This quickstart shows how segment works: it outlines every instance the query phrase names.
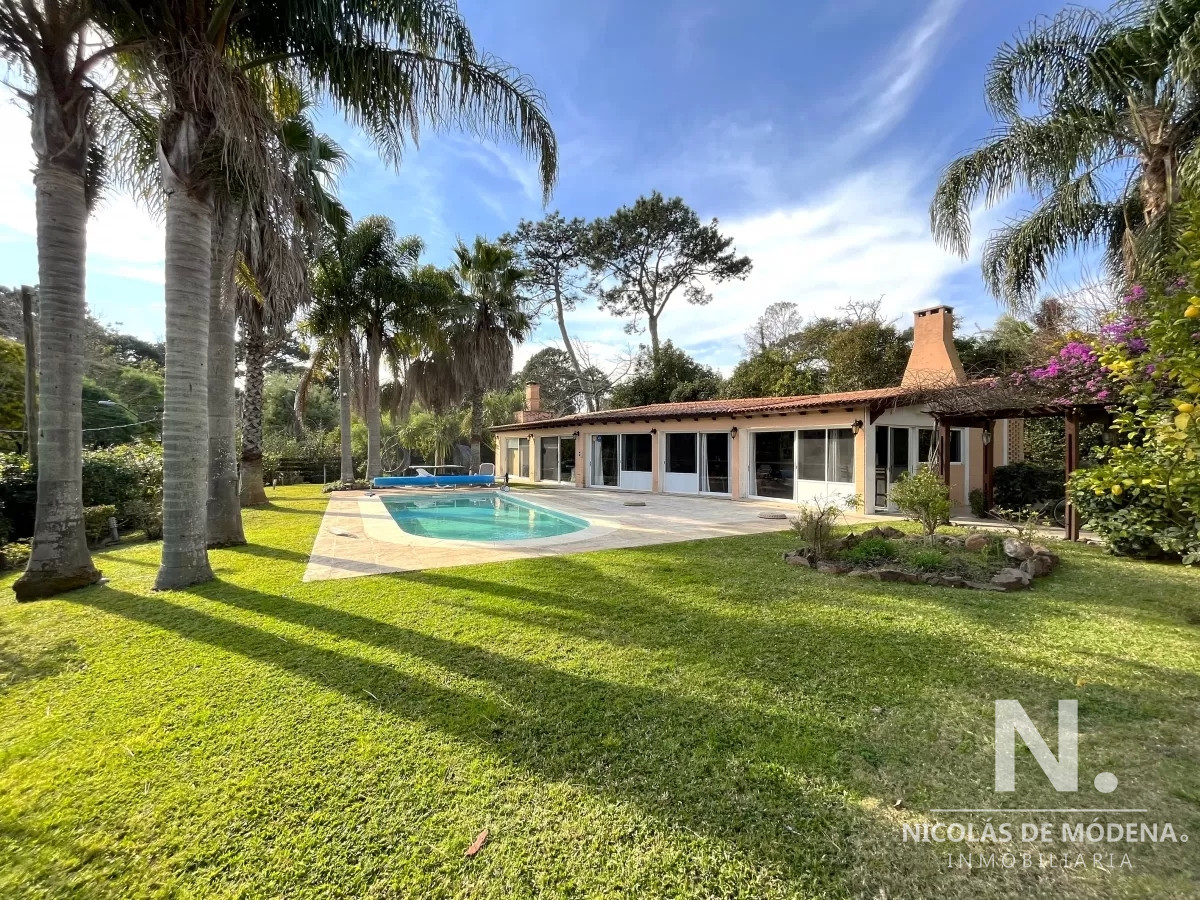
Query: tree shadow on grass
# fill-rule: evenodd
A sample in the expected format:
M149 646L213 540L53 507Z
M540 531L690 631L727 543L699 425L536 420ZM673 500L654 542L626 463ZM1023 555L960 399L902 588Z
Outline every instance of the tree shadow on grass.
M842 879L851 864L848 836L852 830L885 830L883 819L873 820L853 801L853 771L872 759L869 704L887 689L897 701L915 703L930 689L951 689L956 678L954 637L881 630L861 623L812 622L799 633L794 625L719 615L673 606L637 626L648 631L639 643L673 651L682 660L711 662L714 671L772 679L792 696L786 715L731 692L716 699L693 690L686 678L656 687L615 681L419 631L381 618L216 582L189 591L193 598L312 629L317 638L309 642L159 597L134 596L102 586L65 597L260 662L335 691L352 701L405 720L419 720L545 779L581 784L599 795L637 804L649 816L732 843L758 863L770 865L796 881ZM420 580L429 585L538 604L578 607L579 599L462 576L426 573ZM662 603L628 582L590 592L590 616ZM977 658L975 675L1002 689L1015 680L1051 693L1059 688L1053 681ZM326 639L355 642L395 656L397 665L323 645ZM415 660L456 674L455 687L401 671ZM887 642L897 648L897 666L878 656ZM553 626L570 632L571 616L559 616ZM486 683L487 691L471 693L471 682ZM667 618L685 617L668 629Z
M82 668L86 663L77 643L71 639L60 640L46 647L39 648L32 652L22 652L20 643L9 639L6 630L0 630L0 691L20 683L53 676L67 670Z

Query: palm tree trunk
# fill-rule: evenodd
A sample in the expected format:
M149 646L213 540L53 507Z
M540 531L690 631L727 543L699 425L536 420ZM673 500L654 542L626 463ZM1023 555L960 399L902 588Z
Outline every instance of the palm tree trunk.
M38 352L39 420L36 518L31 553L26 571L12 587L19 602L52 595L99 581L101 574L92 563L84 532L82 498L82 420L83 332L85 321L85 264L87 208L82 174L50 166L40 160L35 173L37 237L40 288Z
M565 312L560 288L556 283L555 292L556 318L567 354L585 403L585 411L595 411L595 406L594 398L585 381L579 359L569 336L565 320Z
M367 482L382 474L381 453L381 422L379 376L379 367L382 356L382 337L368 332L367 339L368 358L365 379L365 388L366 420L368 435L367 462Z
M261 505L269 502L264 489L262 461L263 377L265 363L266 347L261 327L247 330L244 343L245 357L245 375L243 401L241 479L240 503L243 507Z
M354 480L354 470L352 450L351 419L351 379L349 355L349 340L346 335L339 340L338 353L339 399L341 460L341 480L343 484L352 484Z
M236 306L231 276L231 265L241 221L240 213L231 213L214 222L213 241L212 281L210 287L210 325L208 355L209 485L207 511L207 546L211 548L246 544L239 501L236 437L235 354Z
M37 338L34 317L34 297L32 288L24 284L20 289L24 341L25 347L25 383L24 408L27 455L31 466L36 472L38 460L37 455L39 430L38 425L37 382Z
M481 449L484 419L484 413L483 394L476 392L470 397L471 411L471 421L470 450L471 454L470 465L472 472L478 472L481 460Z
M211 266L211 202L193 197L168 177L169 192L166 214L165 302L167 347L163 436L163 535L162 562L155 581L155 590L175 589L213 578L207 555L207 453L209 445L208 396L208 351Z

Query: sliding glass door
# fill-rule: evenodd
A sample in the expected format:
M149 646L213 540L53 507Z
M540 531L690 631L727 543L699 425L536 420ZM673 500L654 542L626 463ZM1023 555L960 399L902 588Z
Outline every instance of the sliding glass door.
M619 435L597 435L594 439L593 446L591 479L590 483L594 486L613 487L619 486L619 465L618 461L619 447Z
M539 477L541 481L564 483L574 483L575 473L575 437L541 437L540 448L540 462Z
M753 495L762 498L804 501L843 497L855 490L855 431L851 428L806 428L786 431L757 431L752 434L752 454L751 471Z
M675 493L729 493L729 435L725 432L704 433L688 432L673 432L665 434L663 491Z

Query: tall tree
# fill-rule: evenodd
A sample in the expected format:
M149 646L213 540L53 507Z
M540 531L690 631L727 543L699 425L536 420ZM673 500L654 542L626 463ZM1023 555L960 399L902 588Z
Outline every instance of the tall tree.
M657 355L660 345L658 326L660 316L671 298L681 290L687 303L703 305L712 300L705 281L720 283L732 279L744 279L752 269L749 257L736 255L732 238L720 234L716 218L706 225L680 197L666 199L656 190L648 197L640 197L633 205L619 209L611 217L599 219L592 224L589 245L589 263L595 273L604 280L600 290L600 304L616 316L631 318L626 331L638 330L643 315L650 335L652 354Z
M619 408L674 402L684 402L714 399L722 394L723 381L719 372L698 362L668 340L655 352L642 347L630 376L615 387L612 393L612 406Z
M516 265L516 255L512 249L477 237L470 248L460 241L457 247L455 272L465 304L458 322L451 328L450 353L455 372L455 377L470 408L471 467L476 470L480 464L484 425L484 394L503 388L511 377L513 358L513 342L523 341L532 326L524 310L518 288L526 273Z
M795 302L780 301L769 304L751 327L745 333L744 339L747 355L752 356L786 341L803 327L803 316Z
M18 600L31 600L95 582L101 577L90 557L83 528L81 406L83 363L80 351L85 321L85 250L87 209L95 196L102 159L94 144L93 87L91 76L98 63L118 48L96 42L87 35L88 4L80 0L46 3L0 0L0 62L15 65L29 86L16 92L30 108L36 165L34 171L39 279L38 385L40 406L36 524L28 567L13 587Z
M1105 12L1070 6L1051 19L1036 21L1013 42L1001 46L986 76L986 103L998 122L997 130L977 149L952 162L943 174L929 210L934 238L964 258L968 254L972 208L981 199L990 206L1021 190L1033 193L1039 203L1033 211L1008 222L989 236L982 257L983 277L990 291L1013 309L1028 304L1058 259L1086 245L1103 247L1112 274L1124 279L1155 259L1166 233L1162 226L1184 183L1194 180L1195 163L1188 160L1200 135L1200 92L1195 90L1200 40L1200 5L1194 0L1136 0Z
M519 265L525 271L524 286L539 305L548 306L553 312L567 356L586 409L591 412L598 408L596 393L589 384L567 327L566 313L574 310L582 300L586 276L589 233L587 223L581 218L566 219L556 211L540 221L521 220L515 234L501 237L501 243L510 243L517 248Z
M406 0L384 5L356 0L271 4L161 0L137 5L96 0L99 25L136 43L130 60L152 76L166 100L158 134L162 181L168 197L166 221L167 395L164 428L164 560L155 584L161 588L179 587L211 577L205 546L207 350L211 268L211 215L216 180L237 176L256 197L275 196L280 167L269 153L269 123L261 113L264 100L249 73L262 66L276 66L363 126L394 162L421 122L437 125L465 124L483 136L515 139L540 159L543 184L548 191L557 170L556 145L539 95L522 77L478 53L455 6L433 0Z

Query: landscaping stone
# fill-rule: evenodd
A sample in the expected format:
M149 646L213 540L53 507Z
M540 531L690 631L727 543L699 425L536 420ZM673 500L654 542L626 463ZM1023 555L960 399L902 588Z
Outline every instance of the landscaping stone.
M980 552L987 548L990 542L988 535L975 533L968 536L964 542L964 549L970 552Z
M832 542L831 548L833 552L837 552L847 550L852 548L858 544L860 540L859 536L852 532Z
M1044 557L1050 561L1051 570L1057 567L1060 561L1059 555L1054 553L1047 548L1041 545L1032 545L1032 548L1037 556Z
M970 589L985 591L1000 592L1006 592L1008 588L993 583L983 582L968 581L963 585Z
M845 575L851 571L852 566L838 562L825 560L817 563L816 567L817 571L824 574L841 575Z
M967 580L959 576L949 575L945 575L938 573L927 573L921 576L921 581L927 585L934 586L961 588L967 586Z
M1007 591L1013 591L1026 589L1031 585L1033 578L1029 573L1020 569L1010 567L1003 569L991 578L991 584L998 586Z
M1047 575L1051 572L1054 566L1048 555L1038 554L1024 561L1020 565L1020 569L1035 578Z
M882 568L871 571L871 576L882 582L917 584L921 582L921 576L911 573L895 569Z
M880 533L884 538L891 539L902 539L906 537L906 533L899 529L889 525L879 528Z
M1009 558L1021 561L1028 559L1036 554L1032 547L1028 542L1015 538L1006 538L1003 543L1005 553Z
M786 563L790 565L797 565L811 568L813 564L813 555L811 551L805 550L795 550L783 553L783 558Z
M772 520L782 520L787 518L786 514L782 512L773 512L770 511L766 512L757 513L759 518Z
M878 539L886 538L882 530L879 526L873 526L862 533L861 540Z

